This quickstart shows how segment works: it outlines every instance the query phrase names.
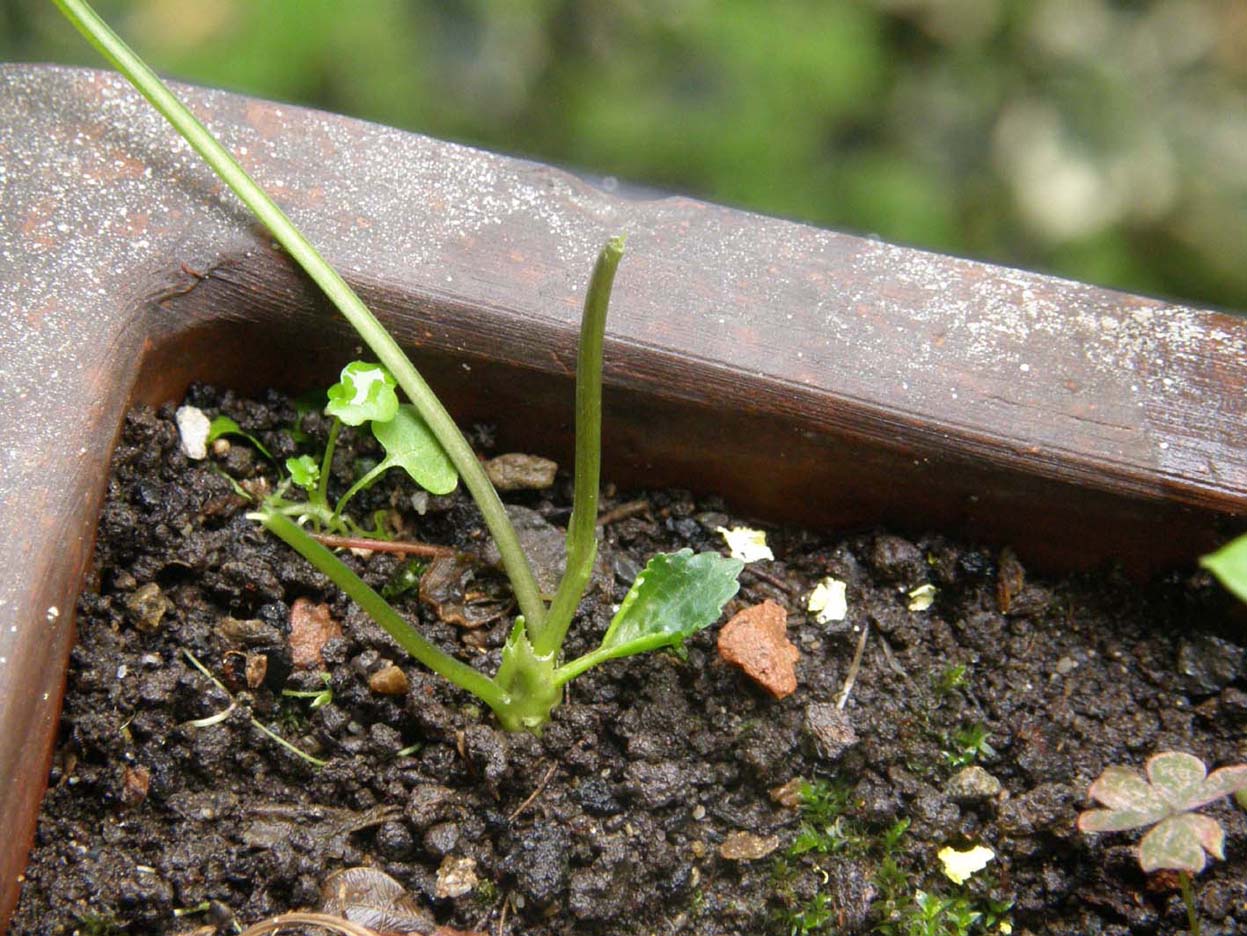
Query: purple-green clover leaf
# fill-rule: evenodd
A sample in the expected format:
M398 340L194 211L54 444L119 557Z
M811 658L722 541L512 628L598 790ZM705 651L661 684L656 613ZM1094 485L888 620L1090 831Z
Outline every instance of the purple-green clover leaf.
M1139 864L1145 872L1167 869L1196 874L1204 868L1207 854L1223 860L1223 833L1218 821L1193 811L1225 796L1234 795L1240 800L1247 789L1247 765L1226 766L1208 774L1204 763L1194 755L1178 752L1163 752L1150 758L1145 767L1147 780L1132 770L1117 766L1109 767L1092 784L1088 795L1107 808L1084 811L1078 818L1078 828L1084 832L1107 832L1154 826L1144 837L1139 846Z
M1200 557L1200 565L1209 570L1221 582L1224 587L1241 600L1247 602L1247 534L1233 540L1214 552Z
M725 604L737 593L739 586L737 578L744 566L743 562L709 552L694 555L689 548L674 553L654 555L639 575L612 620L599 649L605 659L621 657L669 646L681 651L684 639L716 622Z
M340 381L328 389L328 404L325 409L326 413L339 419L347 425L358 426L365 422L384 423L393 419L399 406L395 389L397 385L395 378L380 364L355 361L345 366L340 373Z
M319 483L320 473L320 468L312 457L306 454L296 457L286 458L285 466L293 481L298 486L309 491L314 491Z

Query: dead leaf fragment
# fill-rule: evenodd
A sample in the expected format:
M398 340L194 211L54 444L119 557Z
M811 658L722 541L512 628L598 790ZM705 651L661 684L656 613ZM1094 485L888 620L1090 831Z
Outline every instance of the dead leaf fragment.
M409 690L409 682L403 670L392 663L370 675L368 684L371 691L376 694L397 696L406 695Z
M329 640L342 636L341 626L332 618L328 604L314 604L306 598L298 598L292 606L290 613L290 631L289 640L294 667L306 669L321 669L325 666L321 650Z
M791 809L797 809L801 804L801 793L802 787L805 782L802 777L795 777L784 784L770 789L770 798L779 805Z
M1015 553L1007 547L1002 550L998 563L997 584L997 598L999 611L1003 614L1008 614L1013 603L1013 599L1022 591L1025 585L1025 575L1023 567Z
M251 689L256 689L264 682L268 668L268 657L263 654L247 654L245 666L245 679L247 686Z
M378 869L363 866L336 870L324 880L321 887L321 911L363 925L380 933L433 934L437 928L435 923L398 881Z
M750 861L764 858L778 849L780 841L778 836L772 835L764 837L746 831L737 831L728 835L721 844L719 850L720 856L726 860L739 861Z
M428 566L419 581L419 596L421 601L432 608L440 620L470 630L492 623L510 609L507 601L482 591L476 584L476 566L468 557L460 555L435 558Z
M140 804L146 799L150 784L150 772L146 767L140 766L131 767L127 766L123 773L122 781L121 802L124 807L131 808Z
M800 656L799 649L786 638L787 613L784 607L775 602L768 600L737 613L721 630L718 637L718 650L721 658L740 669L775 698L781 699L793 693L797 686L795 665Z

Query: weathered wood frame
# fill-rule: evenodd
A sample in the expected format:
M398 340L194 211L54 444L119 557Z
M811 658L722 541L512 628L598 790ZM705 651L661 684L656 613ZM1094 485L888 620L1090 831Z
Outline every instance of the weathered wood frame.
M1238 318L812 228L680 198L632 202L601 193L560 171L340 117L218 92L183 88L190 105L295 218L401 339L458 417L497 423L503 445L564 455L570 448L570 391L579 303L595 251L609 234L630 235L607 331L606 477L625 485L676 485L719 494L758 517L823 526L940 527L991 543L1011 543L1031 562L1055 568L1119 561L1140 574L1189 563L1247 510L1247 448L1244 444L1247 324ZM110 451L127 404L173 400L195 379L298 388L326 379L359 343L207 170L120 78L100 71L0 65L0 402L0 520L0 830L0 921L6 920L17 890L55 736L75 599L88 563Z

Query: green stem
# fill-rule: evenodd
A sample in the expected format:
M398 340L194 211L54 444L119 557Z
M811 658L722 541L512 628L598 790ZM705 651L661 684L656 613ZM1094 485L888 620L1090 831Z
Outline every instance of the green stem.
M296 524L280 513L263 510L248 516L259 521L325 575L354 601L414 658L443 677L480 698L496 712L504 713L513 701L493 680L445 652L417 632L375 591L365 583L349 568Z
M500 500L468 443L446 410L401 349L346 282L240 165L126 44L107 25L84 0L54 0L64 15L87 39L161 113L256 216L350 322L381 363L390 370L450 458L476 502L498 546L507 575L511 581L520 609L531 625L540 627L546 612L535 577Z
M332 519L335 523L341 515L346 503L360 490L366 487L393 465L387 460L383 460L363 476L357 480L339 500L333 511Z
M328 509L328 489L336 443L342 424L340 418L334 417L328 435L322 461L317 489L314 496L318 505Z
M527 622L536 654L545 655L559 650L591 576L597 550L596 530L601 458L602 375L605 323L615 274L624 250L624 236L617 236L608 241L598 257L586 296L582 319L577 362L575 411L575 462L573 508L567 531L565 571L544 622Z
M1201 928L1195 903L1191 875L1186 871L1179 871L1179 881L1182 897L1187 911L1189 927L1193 936L1201 936Z

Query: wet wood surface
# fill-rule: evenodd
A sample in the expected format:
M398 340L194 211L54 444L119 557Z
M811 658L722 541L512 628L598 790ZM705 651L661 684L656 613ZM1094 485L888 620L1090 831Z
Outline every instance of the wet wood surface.
M595 253L609 235L629 235L606 334L606 477L622 486L675 485L717 495L764 520L846 528L887 525L913 531L937 528L1016 549L1029 563L1053 569L1119 562L1138 574L1183 567L1234 528L1247 509L1247 325L1232 316L802 226L677 197L633 202L603 193L560 171L344 118L222 93L182 88L187 100L391 327L459 418L497 423L503 446L565 458L570 450L571 382L580 302ZM207 169L119 77L86 70L0 65L0 440L4 457L0 486L0 820L0 920L12 903L53 745L74 603L89 556L111 448L128 402L174 400L191 380L227 381L244 388L312 386L356 354L359 343Z

